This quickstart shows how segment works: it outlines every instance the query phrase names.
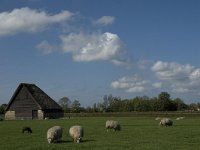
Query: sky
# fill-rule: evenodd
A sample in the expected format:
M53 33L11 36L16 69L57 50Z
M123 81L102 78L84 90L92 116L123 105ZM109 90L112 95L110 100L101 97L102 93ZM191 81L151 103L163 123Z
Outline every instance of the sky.
M97 0L58 0L54 1L46 0L1 0L0 9L0 103L8 103L14 92L20 83L28 83L35 84L56 101L63 97L68 97L71 101L78 100L82 106L91 106L95 103L102 101L104 95L112 94L123 99L129 99L138 96L143 96L156 97L161 92L168 92L172 98L181 98L186 103L200 102L200 63L199 59L200 53L200 1L196 0Z

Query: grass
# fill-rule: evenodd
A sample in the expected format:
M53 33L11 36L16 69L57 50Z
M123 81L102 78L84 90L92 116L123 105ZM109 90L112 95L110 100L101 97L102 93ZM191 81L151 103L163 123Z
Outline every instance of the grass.
M70 119L62 120L60 119L52 120L10 121L4 121L0 122L0 149L9 150L19 150L23 149L30 150L61 150L65 149L72 150L77 150L81 149L90 150L156 150L195 150L199 149L200 133L200 117L187 117L184 119L178 121L174 120L174 125L171 127L162 127L158 126L158 121L155 120L155 117L143 116L145 117L140 116L138 117L75 117ZM55 125L59 125L63 127L64 131L63 135L62 142L54 144L48 144L46 137L46 130ZM68 131L71 125L79 124L84 127L85 133L82 143L78 144L72 142L72 140L69 136ZM122 127L122 131L118 132L112 132L114 131L107 132L104 126L106 120L111 119L116 120L120 122ZM23 126L30 126L34 132L31 134L24 134L21 132Z

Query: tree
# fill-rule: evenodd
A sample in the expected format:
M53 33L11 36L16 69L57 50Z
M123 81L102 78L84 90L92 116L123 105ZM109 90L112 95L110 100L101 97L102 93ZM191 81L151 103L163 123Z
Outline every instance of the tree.
M93 110L94 112L98 112L97 105L95 102L93 105Z
M103 111L106 112L111 111L110 108L110 104L111 104L113 100L113 96L110 94L109 96L105 95L104 94L102 106L103 107Z
M121 102L120 111L127 112L129 112L134 111L134 107L132 101L130 100L124 99L126 100L122 100Z
M97 109L99 112L103 112L104 111L104 107L103 103L99 103L101 102L97 103Z
M166 111L170 109L171 100L170 99L170 94L166 92L161 92L158 97L159 101L160 99L161 105L161 109L162 111Z
M68 97L64 97L62 98L58 101L58 102L61 107L62 107L65 113L70 112L70 108L71 102L69 98Z
M103 107L104 111L108 111L109 104L110 98L110 96L104 95L103 100Z
M118 112L122 110L122 103L120 99L116 97L115 98L114 97L110 103L109 107L109 111L114 112Z
M187 105L179 98L175 98L177 99L174 99L175 104L177 108L177 111L181 111L187 108Z
M5 110L7 106L7 104L2 104L0 107L0 114L5 114Z
M152 110L155 111L161 111L162 109L160 99L159 101L157 97L155 97L151 100L152 104Z
M80 105L81 106L80 102L78 100L74 100L71 105L71 112L78 113L79 113L81 109Z
M188 109L189 107L189 110L193 111L197 111L198 109L198 105L194 103L190 103L192 104L189 104Z
M103 98L103 103L104 111L109 112L118 112L122 110L122 105L121 98L119 97L114 97L110 94L109 96L105 95Z

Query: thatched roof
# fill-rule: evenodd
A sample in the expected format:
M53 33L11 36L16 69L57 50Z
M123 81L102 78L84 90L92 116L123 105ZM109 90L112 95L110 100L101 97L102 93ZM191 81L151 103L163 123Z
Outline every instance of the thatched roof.
M14 100L17 95L23 87L29 92L33 99L40 109L44 110L45 109L62 109L56 102L43 91L38 87L35 84L21 83L16 90L10 101L6 110L8 110L10 106Z

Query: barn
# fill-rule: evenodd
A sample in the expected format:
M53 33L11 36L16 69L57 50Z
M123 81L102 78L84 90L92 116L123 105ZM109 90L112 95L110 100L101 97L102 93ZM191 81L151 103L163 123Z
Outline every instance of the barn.
M21 119L19 120L28 119L43 119L47 117L50 118L59 118L64 116L64 114L62 108L51 98L43 91L38 87L35 84L21 83L17 88L10 100L6 109L5 118L6 120L10 120Z

